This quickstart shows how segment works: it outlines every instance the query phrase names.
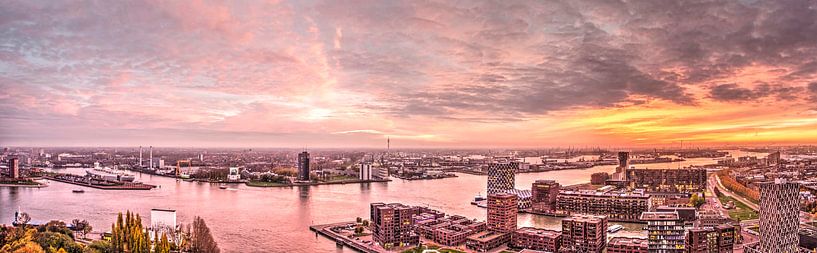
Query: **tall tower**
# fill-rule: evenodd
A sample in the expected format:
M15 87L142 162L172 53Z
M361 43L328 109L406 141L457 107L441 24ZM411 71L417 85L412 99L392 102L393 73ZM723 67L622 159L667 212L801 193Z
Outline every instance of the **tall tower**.
M141 170L141 168L143 165L143 147L141 146L139 146L139 155L138 166Z
M153 161L152 146L149 146L149 166L147 167L152 168L153 168Z
M774 179L776 181L760 184L760 217L759 221L760 233L760 252L776 253L793 252L798 252L799 236L798 237L799 225L799 185L795 183L785 181L785 179Z
M503 193L508 191L514 189L515 185L515 168L519 165L516 163L493 163L489 165L488 172L487 190L487 194Z
M310 179L309 168L310 162L309 153L306 151L304 151L298 154L298 171L297 180L302 181L309 181Z
M618 152L617 156L619 165L616 169L616 172L614 178L618 180L626 180L627 169L629 168L629 156L630 156L629 152L621 151L623 152Z

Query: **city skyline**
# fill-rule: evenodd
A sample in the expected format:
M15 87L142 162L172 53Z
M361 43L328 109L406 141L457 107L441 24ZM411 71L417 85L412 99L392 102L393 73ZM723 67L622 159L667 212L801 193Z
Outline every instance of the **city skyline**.
M787 145L817 142L817 65L811 56L817 54L817 7L813 1L791 0L787 1L714 1L705 3L637 1L623 2L601 1L480 2L407 2L279 1L253 3L196 1L183 3L139 1L108 3L68 2L15 2L0 9L0 122L0 146L89 146L310 147L384 147L388 137L395 148L440 147L462 148L615 147L639 147L695 145Z

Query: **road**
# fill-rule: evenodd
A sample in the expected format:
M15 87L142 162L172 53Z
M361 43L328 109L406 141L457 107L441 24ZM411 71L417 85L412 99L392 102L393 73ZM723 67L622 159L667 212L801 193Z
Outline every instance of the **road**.
M732 192L728 189L724 187L720 179L713 173L710 177L710 183L708 184L712 185L712 177L717 182L717 186L718 186L721 193L725 195L733 198L743 203L752 209L756 211L759 211L759 206L756 204Z

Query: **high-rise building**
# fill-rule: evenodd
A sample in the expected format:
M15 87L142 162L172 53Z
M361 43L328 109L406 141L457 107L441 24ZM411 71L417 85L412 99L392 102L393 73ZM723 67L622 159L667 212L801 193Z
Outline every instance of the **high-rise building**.
M532 185L531 191L532 193L531 204L534 212L544 213L551 212L555 211L557 202L557 197L559 193L560 184L553 180L536 180Z
M685 252L685 234L684 221L682 220L677 212L644 212L641 216L641 220L647 222L649 252L662 253L680 253Z
M759 219L760 235L759 251L770 253L798 252L798 248L799 240L798 236L799 222L799 185L795 183L785 181L784 179L774 179L776 181L760 184L760 215Z
M603 251L606 246L607 236L607 228L608 220L606 216L586 215L574 215L562 220L562 241L561 246L564 251L573 252L599 253Z
M491 231L503 233L510 233L517 229L517 216L518 210L517 195L506 193L499 193L497 194L489 194L487 200L487 229Z
M419 244L419 235L413 231L413 222L412 215L416 213L418 209L397 203L370 203L370 219L372 223L373 240L384 247L402 244L414 245Z
M14 157L16 158L11 158L9 159L8 168L8 176L15 179L20 178L19 159L19 158Z
M304 151L298 154L298 171L297 180L300 181L309 181L310 179L310 168L309 170L310 162L309 153L306 151Z
M627 170L629 167L629 160L630 156L629 152L625 152L621 151L623 152L618 152L617 156L619 165L616 167L616 171L614 177L617 180L625 180L626 178Z
M511 162L506 163L493 163L489 165L488 170L487 194L493 194L506 192L515 188L515 170L517 166L517 163Z
M362 180L371 180L372 178L372 169L371 164L367 163L361 163L360 166L359 175L359 179Z

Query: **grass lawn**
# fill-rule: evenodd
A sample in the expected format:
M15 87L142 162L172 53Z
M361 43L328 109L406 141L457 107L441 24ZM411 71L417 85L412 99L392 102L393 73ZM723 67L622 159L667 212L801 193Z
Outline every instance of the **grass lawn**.
M249 181L245 184L248 186L259 187L272 187L289 186L289 184L280 183L272 182L252 181Z
M346 181L351 180L356 180L359 178L345 175L333 175L329 177L328 178L326 181L327 182Z
M718 196L721 204L729 203L727 202L732 201L735 203L735 208L728 211L730 218L740 221L744 220L757 219L758 217L758 213L754 211L742 202L739 201L731 197L720 194L722 195Z

